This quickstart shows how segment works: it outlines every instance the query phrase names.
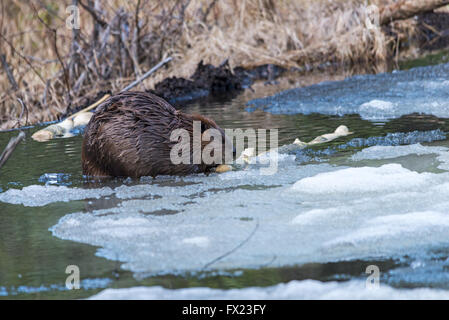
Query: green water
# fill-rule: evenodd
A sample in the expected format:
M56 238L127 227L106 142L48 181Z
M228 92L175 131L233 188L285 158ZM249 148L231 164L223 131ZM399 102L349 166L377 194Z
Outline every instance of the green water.
M438 52L428 54L422 57L410 60L399 62L399 68L402 70L406 70L417 67L429 66L430 65L435 65L449 62L449 50L445 49Z

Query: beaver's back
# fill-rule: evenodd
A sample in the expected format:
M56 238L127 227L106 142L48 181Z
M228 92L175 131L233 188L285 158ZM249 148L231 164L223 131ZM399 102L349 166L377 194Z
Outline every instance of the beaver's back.
M170 136L172 131L177 128L191 129L181 116L182 114L175 109L167 102L161 98L152 94L140 92L125 92L111 97L100 105L85 130L82 152L83 174L93 176L127 176L134 177L164 175L183 175L198 171L198 166L185 164L173 165L170 159L170 151L176 142L170 142Z

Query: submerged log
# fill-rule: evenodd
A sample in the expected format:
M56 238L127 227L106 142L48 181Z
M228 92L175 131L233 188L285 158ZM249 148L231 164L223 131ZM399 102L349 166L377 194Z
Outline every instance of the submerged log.
M402 20L407 19L413 17L417 14L435 10L441 7L449 4L449 0L402 0L395 3L380 8L379 13L379 23L383 25L395 20Z

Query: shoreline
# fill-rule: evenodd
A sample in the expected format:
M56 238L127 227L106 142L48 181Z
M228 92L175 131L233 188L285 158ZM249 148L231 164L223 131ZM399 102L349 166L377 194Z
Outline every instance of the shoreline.
M217 97L222 98L225 94L228 100L239 94L248 95L248 100L254 99L256 91L266 91L268 95L278 93L290 89L308 86L327 81L341 81L348 77L363 74L376 74L384 72L374 73L362 66L347 68L331 65L326 68L321 67L307 71L289 70L273 65L264 65L248 70L239 67L235 68L238 72L232 72L227 65L216 67L209 65L199 65L197 70L209 70L197 78L194 73L190 78L167 77L156 85L156 90L150 89L145 91L161 96L179 109L198 100ZM417 58L398 62L403 68L396 69L391 65L385 72L392 72L396 70L407 70L411 68L432 65L446 62L444 57L449 55L448 49L433 50ZM83 109L98 100L111 91L101 91L92 97L85 97L85 102L61 114L58 119L34 123L16 128L1 129L0 132L8 132L34 128L39 126L43 127L60 122L69 116ZM204 83L205 79L209 80L219 76L221 82L219 86L214 87L214 82ZM222 78L223 74L228 74L229 78ZM270 73L270 68L275 70Z
M155 11L161 10L161 25L149 25L142 29L137 22L148 18L144 15L154 12L142 5L135 13L132 5L117 1L120 11L105 8L95 9L99 16L93 16L89 11L81 10L82 25L81 32L72 32L50 17L62 13L63 6L53 13L44 8L37 12L25 4L18 3L7 9L5 16L13 31L14 6L32 16L29 26L44 31L53 26L60 33L55 35L52 50L51 41L45 32L10 38L4 37L6 49L2 57L2 68L11 72L0 73L0 130L63 119L97 100L106 93L117 92L142 74L162 58L169 55L175 57L171 63L140 84L138 90L156 93L164 98L181 103L220 92L231 93L240 92L256 81L276 82L286 70L301 78L323 73L336 74L380 73L391 69L391 65L400 66L401 61L425 57L431 52L447 48L449 43L449 9L442 8L432 12L420 13L413 18L407 18L415 8L405 15L391 18L400 20L388 22L386 8L399 5L392 0L376 0L368 7L361 1L334 1L331 6L327 1L283 3L249 0L243 3L217 3L200 19L204 3L195 1L167 2ZM372 10L380 10L381 23L376 25ZM183 21L175 21L167 12L182 15ZM31 50L29 44L40 40L39 49ZM133 31L141 34L140 42L131 37ZM122 38L111 35L111 30L118 33L127 32ZM170 29L170 33L162 34L163 26ZM408 0L408 4L421 3ZM46 60L33 54L50 58ZM238 12L240 19L233 19Z

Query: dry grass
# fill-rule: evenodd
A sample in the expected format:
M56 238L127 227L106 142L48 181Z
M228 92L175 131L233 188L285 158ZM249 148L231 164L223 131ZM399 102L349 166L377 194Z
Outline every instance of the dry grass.
M1 2L0 41L0 54L4 54L19 89L14 90L13 83L1 67L0 80L0 130L22 125L56 119L72 106L85 103L86 97L94 97L98 91L105 90L117 91L164 57L171 55L175 59L169 66L141 84L140 89L150 88L157 82L168 76L190 76L200 60L217 65L227 58L232 67L240 66L249 67L270 63L287 67L303 68L333 62L343 65L365 64L372 65L375 70L382 70L390 54L391 41L373 21L373 10L366 3L381 5L395 0L279 0L166 0L152 1L142 0L128 1L120 0L110 1L84 0L80 1L92 11L80 7L81 19L81 28L78 33L65 27L66 9L74 0L57 1L43 0L24 1L16 0L5 0Z

